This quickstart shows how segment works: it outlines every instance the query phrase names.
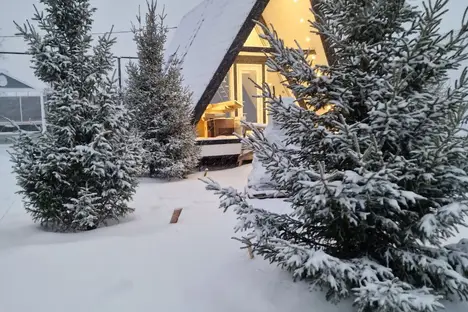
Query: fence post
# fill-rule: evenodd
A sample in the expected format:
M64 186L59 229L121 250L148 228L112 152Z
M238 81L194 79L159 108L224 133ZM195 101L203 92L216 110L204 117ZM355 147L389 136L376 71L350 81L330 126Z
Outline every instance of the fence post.
M118 76L119 88L121 91L122 87L122 81L121 64L121 57L117 57L118 65Z
M19 100L20 116L20 122L22 123L24 121L23 118L22 103L22 95L18 96L18 93L16 93L16 97L17 96Z
M44 99L44 93L41 93L40 97L41 113L42 132L43 134L46 130L46 118L45 114Z

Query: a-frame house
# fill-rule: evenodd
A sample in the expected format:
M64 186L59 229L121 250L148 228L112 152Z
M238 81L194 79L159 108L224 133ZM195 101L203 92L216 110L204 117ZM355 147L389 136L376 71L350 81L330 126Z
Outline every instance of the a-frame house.
M259 91L252 81L261 84L265 82L275 87L276 92L285 97L294 97L283 84L285 79L278 74L267 71L265 64L266 54L270 49L267 42L260 37L262 30L254 21L260 21L267 25L273 25L279 36L287 46L297 48L296 40L302 49L310 51L311 60L320 64L327 64L327 55L320 36L311 32L309 20L315 20L311 10L311 0L205 0L184 16L167 51L169 55L175 55L183 61L183 72L185 83L193 93L194 113L199 139L205 141L212 141L228 143L236 141L233 133L241 133L241 119L265 125L268 121L263 99L257 97Z

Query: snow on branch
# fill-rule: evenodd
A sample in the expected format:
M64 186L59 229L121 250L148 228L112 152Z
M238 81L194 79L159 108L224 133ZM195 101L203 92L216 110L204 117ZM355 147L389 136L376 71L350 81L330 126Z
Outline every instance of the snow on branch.
M432 244L438 244L441 238L446 239L458 232L458 227L460 224L466 226L466 222L464 220L468 215L468 202L465 201L461 202L455 202L439 208L436 212L427 214L422 217L417 227L422 234L424 239L428 240Z

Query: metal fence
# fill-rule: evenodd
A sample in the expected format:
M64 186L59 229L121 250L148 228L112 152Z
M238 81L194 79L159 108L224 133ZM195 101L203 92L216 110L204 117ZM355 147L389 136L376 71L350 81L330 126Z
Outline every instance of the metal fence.
M47 86L36 78L31 67L31 55L25 52L18 52L0 51L0 76L4 73L15 78L15 84L22 87L18 89L2 89L0 84L0 133L17 131L18 127L24 130L33 131L37 131L45 126L46 116L47 97L45 95ZM114 56L114 78L121 89L125 88L127 79L127 67L130 62L137 58L130 56Z
M0 69L6 69L17 77L23 77L24 80L36 85L38 85L43 88L43 84L37 80L31 67L31 56L27 52L11 51L0 51ZM137 56L114 56L114 64L115 78L121 88L125 88L127 77L128 77L126 69L129 63L136 60Z

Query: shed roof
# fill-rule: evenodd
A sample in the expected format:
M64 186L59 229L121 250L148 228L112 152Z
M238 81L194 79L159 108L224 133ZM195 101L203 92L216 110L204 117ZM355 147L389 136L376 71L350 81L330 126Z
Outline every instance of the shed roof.
M0 92L30 92L35 91L35 89L27 83L23 81L18 78L13 76L8 72L5 70L0 69Z

